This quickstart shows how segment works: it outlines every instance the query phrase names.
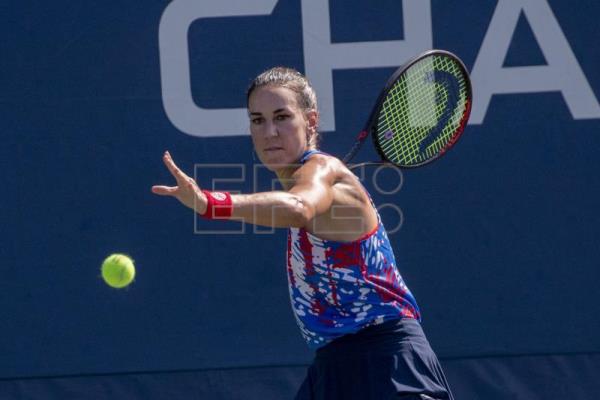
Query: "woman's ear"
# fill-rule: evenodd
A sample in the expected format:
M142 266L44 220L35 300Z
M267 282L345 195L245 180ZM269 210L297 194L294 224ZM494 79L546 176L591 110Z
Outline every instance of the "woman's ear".
M307 124L307 141L309 145L316 146L317 142L318 131L319 115L317 110L310 110L306 112L305 116Z
M317 131L319 123L319 116L318 111L313 109L306 112L306 118L308 126L309 131L312 133Z

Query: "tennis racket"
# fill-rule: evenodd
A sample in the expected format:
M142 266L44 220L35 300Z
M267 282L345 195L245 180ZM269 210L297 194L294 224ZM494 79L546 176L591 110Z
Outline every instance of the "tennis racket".
M447 152L458 140L462 134L469 118L472 101L472 91L469 75L462 61L454 54L441 50L430 50L412 59L398 69L390 78L381 92L365 127L358 135L354 144L342 161L352 169L363 166L372 165L392 164L401 168L412 168L425 165L437 159ZM374 145L381 158L381 161L371 161L352 165L348 164L356 154L368 136L372 137Z

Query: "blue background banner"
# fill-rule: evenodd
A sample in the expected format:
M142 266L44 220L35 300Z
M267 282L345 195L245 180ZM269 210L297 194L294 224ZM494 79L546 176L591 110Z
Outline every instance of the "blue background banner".
M423 310L424 329L445 366L457 397L499 399L559 399L556 388L529 393L530 388L561 378L548 364L563 370L564 384L581 388L571 399L589 399L600 387L591 379L600 366L600 303L597 298L600 252L599 182L600 105L599 3L550 0L421 1L257 0L245 2L175 0L171 2L15 2L0 5L1 232L0 295L0 398L69 398L58 395L96 378L91 387L113 386L125 398L161 398L158 393L189 384L191 396L222 398L288 398L294 393L312 356L301 338L290 309L285 271L285 231L202 221L176 201L150 194L151 185L173 182L160 157L168 148L179 166L205 187L244 192L271 189L273 176L256 164L243 112L246 88L255 75L274 65L288 65L307 73L321 99L323 150L340 156L347 151L391 71L426 48L442 48L458 54L472 73L476 107L460 143L442 159L425 168L400 172L367 170L362 177L383 214L394 247L400 269ZM100 262L112 252L126 252L136 260L136 283L123 290L112 290L100 280ZM486 381L486 371L495 370L503 384ZM376 156L368 147L359 156L363 161ZM111 395L97 388L95 399Z

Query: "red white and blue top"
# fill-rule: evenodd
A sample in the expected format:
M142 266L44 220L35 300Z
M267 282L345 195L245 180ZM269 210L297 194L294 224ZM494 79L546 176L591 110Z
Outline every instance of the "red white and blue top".
M292 307L302 335L310 348L316 349L343 335L354 333L366 327L379 324L392 319L412 318L420 321L420 312L415 299L404 282L396 266L394 254L384 227L378 214L378 225L374 230L354 242L339 242L321 239L302 228L289 228L288 235L287 266L289 289ZM310 151L305 153L300 161L304 163L307 159L319 151Z

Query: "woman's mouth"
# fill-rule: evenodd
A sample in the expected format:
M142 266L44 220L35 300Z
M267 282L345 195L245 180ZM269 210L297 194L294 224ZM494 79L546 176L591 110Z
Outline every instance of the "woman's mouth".
M269 147L264 149L264 152L271 152L280 150L284 150L283 149L282 147L278 147L272 146L274 147Z

